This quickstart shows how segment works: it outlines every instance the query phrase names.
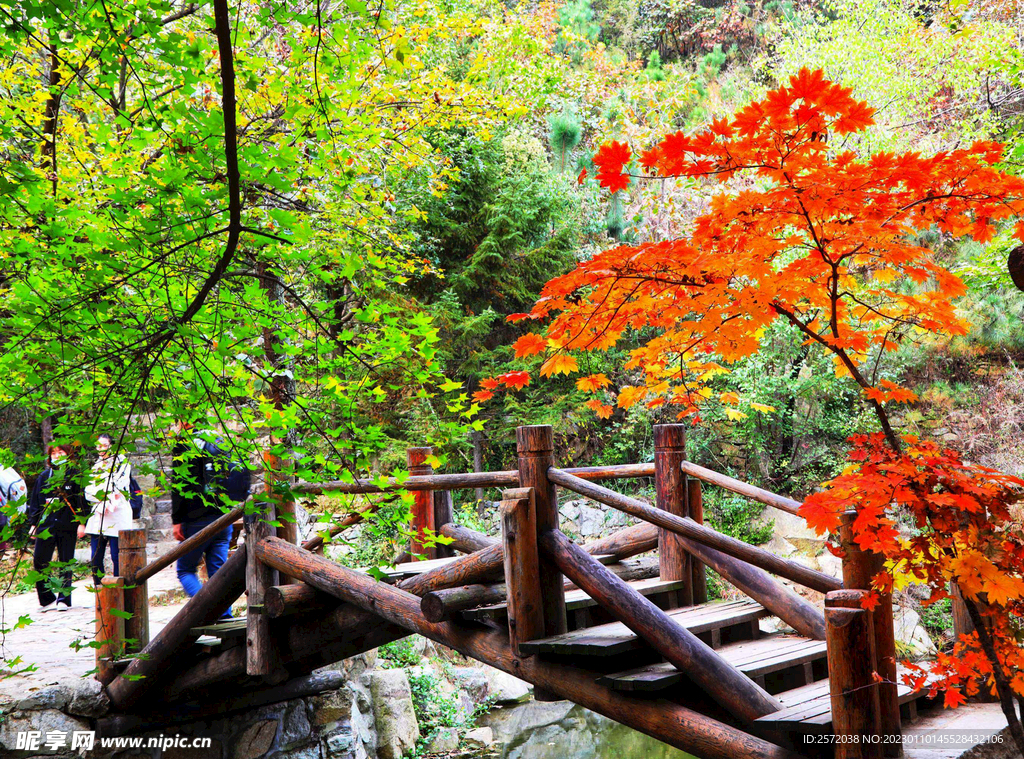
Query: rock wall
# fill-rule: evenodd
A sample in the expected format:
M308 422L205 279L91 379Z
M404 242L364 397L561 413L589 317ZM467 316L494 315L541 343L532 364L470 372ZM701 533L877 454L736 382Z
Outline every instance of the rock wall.
M94 731L109 723L109 701L96 681L82 680L45 688L20 701L0 705L0 757L79 756L101 759L396 759L418 753L467 756L486 755L497 750L493 728L475 725L482 704L506 709L531 701L530 687L522 681L465 659L447 648L440 651L421 637L405 640L401 654L405 668L379 658L375 650L320 670L308 679L316 683L329 682L335 687L310 695L252 707L200 719L182 720L158 727L141 725L117 738L118 744L101 747L102 729L91 751L71 748L74 733ZM427 732L422 730L410 682L420 683L420 699L442 698L453 707L445 723L432 719ZM24 743L30 732L38 735L36 747ZM209 746L196 747L195 739L209 739ZM437 693L423 693L423 683Z

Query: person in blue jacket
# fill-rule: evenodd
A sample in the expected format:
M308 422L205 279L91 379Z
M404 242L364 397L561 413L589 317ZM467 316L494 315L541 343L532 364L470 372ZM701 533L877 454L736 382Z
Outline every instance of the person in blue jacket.
M36 582L36 589L41 611L68 611L71 605L72 566L78 529L87 512L79 471L73 463L74 450L71 446L51 445L48 449L47 466L36 481L29 504L27 515L31 528L30 537L35 539L33 554L33 569L45 577ZM60 565L60 583L55 594L50 569L55 551Z

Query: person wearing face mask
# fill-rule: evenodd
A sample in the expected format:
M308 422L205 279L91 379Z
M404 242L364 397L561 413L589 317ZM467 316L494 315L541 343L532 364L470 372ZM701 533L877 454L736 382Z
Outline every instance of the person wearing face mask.
M48 449L47 466L35 483L27 514L31 530L30 537L34 537L33 569L44 576L35 584L41 611L68 611L71 604L72 570L71 563L74 558L75 543L80 520L85 511L84 495L79 480L79 473L72 463L73 447L64 445L51 445ZM55 595L49 575L55 551L61 565L59 591Z
M131 465L123 454L112 452L113 441L110 435L103 433L97 439L98 458L92 469L84 495L91 512L86 524L78 527L78 539L90 535L91 545L91 562L94 584L98 586L103 575L106 550L109 545L114 575L119 575L119 550L118 539L119 531L132 528L132 508L128 497L131 492Z

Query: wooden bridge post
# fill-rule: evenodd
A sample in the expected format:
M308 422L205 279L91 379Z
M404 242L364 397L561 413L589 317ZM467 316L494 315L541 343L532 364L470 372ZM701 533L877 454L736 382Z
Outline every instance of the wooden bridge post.
M702 490L702 482L695 478L686 478L687 486L687 510L689 517L699 524L704 524ZM691 555L690 558L692 581L693 604L699 604L706 603L708 599L706 570L703 562Z
M413 534L410 538L409 551L414 561L418 555L425 555L429 559L437 558L436 551L432 548L427 548L423 545L426 539L426 529L435 530L435 518L433 493L429 491L416 491L412 493L414 499L412 511L413 520L412 525ZM432 449L428 447L409 447L406 452L407 464L410 476L425 476L433 474L433 467L427 462L427 458L432 455Z
M535 500L533 489L519 488L504 491L500 509L507 597L509 634L510 644L517 657L526 658L519 651L520 644L544 636L544 625Z
M882 734L891 737L884 745L886 757L902 757L902 742L897 738L902 732L897 685L897 666L892 593L877 593L879 601L873 612L873 632L877 671L883 682L879 683L880 719ZM873 578L884 569L884 556L873 552L862 550L853 538L853 523L857 512L849 511L843 514L840 529L840 539L844 552L842 564L844 588L871 592Z
M247 611L246 622L246 673L250 676L273 677L279 665L269 628L270 617L266 612L266 591L279 584L277 571L259 560L255 547L258 543L274 534L275 505L271 500L263 504L257 504L257 508L253 513L244 515L247 551L246 574Z
M654 425L656 504L658 508L681 517L688 517L686 477L681 470L681 463L686 459L686 437L685 426L681 424ZM659 559L661 580L679 581L683 584L677 592L679 604L687 607L694 602L690 556L685 547L685 539L667 530L659 529Z
M435 531L440 534L442 529L446 525L454 522L454 508L452 494L450 490L433 491L433 518ZM438 544L434 548L435 558L449 558L455 556L455 550L449 545Z
M835 759L881 759L883 752L878 683L873 679L876 668L875 659L873 613L863 608L862 601L867 595L867 590L844 590L828 592L825 601L827 655L833 728L837 739L835 745Z
M140 651L149 643L148 581L144 579L140 582L136 578L137 573L145 567L147 562L146 548L147 544L146 530L141 529L119 530L119 569L124 580L123 587L124 611L130 614L130 618L124 620L124 632L127 649L131 652Z
M553 429L550 425L518 426L517 431L518 472L520 487L533 489L537 534L559 529L559 516L557 492L554 483L548 478L548 470L554 466L554 452ZM540 556L538 562L540 581L540 603L542 610L544 635L549 636L567 633L564 583L562 574L555 563L546 556ZM534 696L537 701L549 701L558 700L557 696L542 688L535 688Z
M104 577L96 590L96 679L104 685L110 684L117 675L113 662L124 654L124 618L114 611L122 612L124 608L123 577Z
M548 477L548 470L554 465L553 450L553 429L549 424L517 427L517 446L520 487L533 489L537 532L542 533L559 527L558 499L555 486ZM557 566L548 558L540 557L540 582L545 636L564 634L567 630L563 577Z

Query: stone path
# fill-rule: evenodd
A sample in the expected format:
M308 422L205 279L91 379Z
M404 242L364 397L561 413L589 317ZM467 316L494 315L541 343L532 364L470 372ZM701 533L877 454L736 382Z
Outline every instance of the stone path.
M0 705L25 698L42 688L83 678L95 667L95 649L86 646L75 650L76 641L86 644L95 638L94 594L90 591L92 578L84 578L73 585L71 610L64 612L38 613L38 601L34 592L3 597L0 601L0 627L10 628L22 616L31 616L31 623L0 638L0 659L4 668L19 669L33 663L37 669L27 673L0 678ZM180 589L173 565L158 573L148 581L148 587L151 600L150 616L151 636L155 636L184 604L184 598L177 593ZM23 661L18 665L10 664L18 657ZM168 597L173 599L171 603L164 603Z

